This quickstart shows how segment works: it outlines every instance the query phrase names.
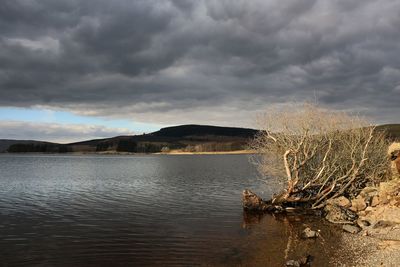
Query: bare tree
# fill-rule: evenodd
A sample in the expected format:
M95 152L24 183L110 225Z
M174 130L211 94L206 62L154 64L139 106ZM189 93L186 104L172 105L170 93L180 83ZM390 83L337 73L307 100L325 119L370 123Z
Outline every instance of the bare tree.
M285 108L270 110L258 118L258 123L261 130L251 143L250 147L259 153L254 159L259 170L264 176L275 177L285 182L286 187L283 193L274 198L272 202L307 202L314 208L322 207L327 199L343 195L353 198L363 188L368 185L374 184L386 179L388 170L387 143L384 132L376 130L375 126L369 125L363 118L343 112L335 112L310 104L292 105L290 109Z

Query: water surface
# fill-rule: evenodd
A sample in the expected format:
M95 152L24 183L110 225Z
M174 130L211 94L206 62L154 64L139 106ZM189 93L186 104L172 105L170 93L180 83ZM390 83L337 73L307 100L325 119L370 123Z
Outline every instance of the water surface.
M6 266L192 266L200 265L215 266L282 266L285 260L308 253L316 255L315 262L327 266L337 259L336 249L340 241L340 234L331 227L309 218L262 216L244 216L241 207L241 193L246 187L269 197L274 188L257 178L257 174L246 155L181 155L177 156L157 155L141 156L53 155L0 155L0 261ZM324 230L325 239L301 241L298 234L305 224L314 225Z

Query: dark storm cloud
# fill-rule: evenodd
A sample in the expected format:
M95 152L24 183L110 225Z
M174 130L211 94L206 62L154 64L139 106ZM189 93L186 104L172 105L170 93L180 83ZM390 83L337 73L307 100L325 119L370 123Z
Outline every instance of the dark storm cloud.
M5 0L0 7L0 106L29 106L42 105L90 115L132 118L138 120L172 124L189 122L246 125L250 115L272 104L317 97L319 102L337 108L361 111L382 121L394 120L400 98L400 1L347 0L251 1L239 0L160 1L156 0L74 1L33 0L29 1Z

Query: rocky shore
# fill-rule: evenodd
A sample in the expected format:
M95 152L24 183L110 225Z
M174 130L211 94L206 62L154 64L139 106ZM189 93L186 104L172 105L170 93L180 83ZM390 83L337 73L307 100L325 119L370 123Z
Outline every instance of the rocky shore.
M395 179L390 181L381 183L376 187L365 187L353 200L342 196L328 201L323 210L312 212L320 215L336 227L340 227L344 232L343 237L348 245L355 251L359 251L359 257L355 259L357 266L397 266L400 262L400 179ZM269 201L265 201L254 193L248 190L244 190L242 195L243 207L247 212L263 212L282 213L295 212L296 210L290 207L276 206ZM318 238L320 233L315 229L305 228L302 234L303 238ZM287 266L310 266L311 263L303 264L304 259L289 261ZM300 212L307 212L305 209Z
M303 196L305 192L295 193L289 198L285 194L289 189L267 201L264 200L249 190L244 190L242 196L243 209L247 212L256 213L289 213L298 212L303 214L308 213L320 216L343 231L344 242L354 251L359 251L355 260L358 266L400 266L400 260L400 147L400 143L393 143L388 150L388 156L391 160L390 177L373 186L366 186L355 195L351 193L342 191L338 194L332 193L333 197L327 198L324 202L317 206L311 204L315 199L313 189L309 190L307 197ZM305 227L300 235L305 239L319 238L324 235L316 229ZM286 266L311 266L311 258L303 258L288 261ZM326 197L334 190L335 183L331 190L327 192ZM285 195L284 201L279 200Z
M345 242L355 250L360 250L359 256L356 260L358 266L399 266L400 262L400 180L396 179L389 182L383 182L377 187L366 187L356 198L351 201L343 197L333 200L325 207L327 220L333 223L342 223L343 219L347 220L342 227L343 230L354 235L344 235ZM347 214L351 214L350 218Z

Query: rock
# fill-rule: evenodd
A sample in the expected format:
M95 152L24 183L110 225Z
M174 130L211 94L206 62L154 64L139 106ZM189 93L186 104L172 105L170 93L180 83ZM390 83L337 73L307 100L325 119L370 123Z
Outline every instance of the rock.
M392 155L392 171L394 168L397 172L397 174L400 174L400 152L399 150L395 152Z
M350 210L355 211L353 212L358 212L364 210L367 206L365 201L364 198L360 197L357 197L351 201L351 206Z
M251 191L249 190L244 190L242 194L242 201L243 209L249 211L267 211L268 207L268 206L261 198Z
M390 144L388 148L388 156L392 155L390 154L395 154L396 152L396 151L400 150L400 143L398 142L394 142Z
M374 229L381 228L391 227L395 225L395 223L390 221L379 220L379 221L375 223L373 227Z
M359 194L360 197L365 198L372 197L378 194L378 189L375 187L365 187Z
M351 225L345 224L347 225L343 225L342 229L347 232L354 234L356 234L360 232L362 230L359 227Z
M400 190L400 183L396 180L391 180L393 181L385 182L381 182L379 186L379 197L383 199L390 199L390 196L396 196Z
M308 255L303 257L298 260L291 260L287 261L285 265L289 267L303 267L310 266L312 260L312 256Z
M373 228L377 228L381 229L383 227L392 226L396 224L400 224L400 207L385 205L378 205L377 207L371 208L373 207L369 207L366 209L370 209L365 216L364 216L360 219L370 222L371 225L373 225Z
M282 206L276 205L271 205L266 207L268 208L266 209L268 212L281 213L285 211L285 210Z
M371 205L373 198L377 196L378 194L378 189L375 187L365 187L360 193L357 198L361 198L365 200L363 201L369 205Z
M374 208L370 206L368 207L363 211L366 213L373 211L374 209ZM361 213L361 212L360 211L360 213Z
M291 267L300 267L300 263L296 260L290 260L286 262L286 266Z
M395 142L391 144L388 149L388 154L391 160L391 168L393 176L398 178L400 173L400 159L399 155L400 147L400 143L396 142Z
M370 222L366 220L358 219L356 222L359 227L361 228L365 228L370 226L371 224Z
M352 211L336 205L327 204L324 209L325 213L326 213L325 217L329 222L334 223L342 224L345 223L350 223L358 219L358 215L354 212Z
M395 196L394 199L394 204L392 205L399 207L400 205L400 196Z
M380 203L379 198L380 197L376 195L374 196L373 197L371 201L371 205L370 203L371 207L375 207Z
M339 207L349 208L351 207L351 203L350 200L343 196L340 196L340 197L328 200L327 203L334 205L341 206Z
M361 216L366 216L366 214L367 214L365 210L363 211L358 212L358 215ZM367 208L368 208L368 207L367 206Z
M304 229L301 235L303 239L304 237L305 239L309 238L317 238L319 236L319 232L318 231L310 230L312 229L308 227Z

